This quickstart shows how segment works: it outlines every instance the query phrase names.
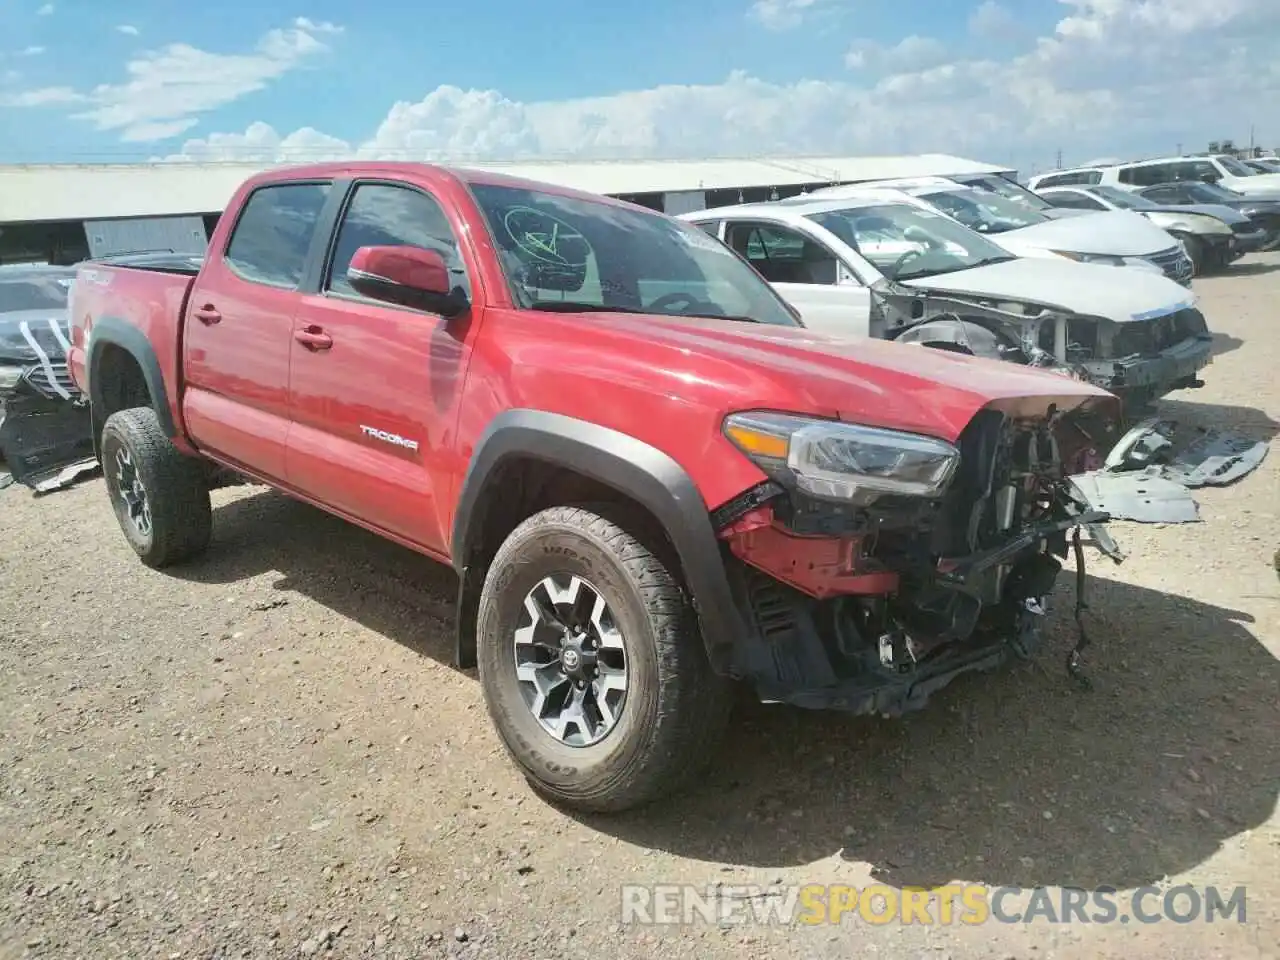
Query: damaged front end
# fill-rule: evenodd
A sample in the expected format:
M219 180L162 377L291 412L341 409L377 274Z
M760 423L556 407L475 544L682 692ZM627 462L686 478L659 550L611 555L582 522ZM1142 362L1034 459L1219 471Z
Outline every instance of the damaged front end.
M42 493L67 471L83 464L87 470L95 466L88 402L70 381L63 365L49 374L43 367L19 368L9 381L0 380L0 458L15 481ZM0 378L9 369L0 357Z
M886 280L872 288L872 333L882 338L958 351L1053 370L1103 388L1123 398L1127 410L1141 410L1171 391L1204 385L1197 373L1212 361L1212 337L1202 312L1193 306L1118 321L1082 315L1046 304L917 291Z
M1040 643L1040 629L1064 558L1073 551L1077 576L1077 622L1084 603L1084 545L1096 546L1118 563L1122 558L1105 529L1106 514L1090 510L1075 493L1064 467L1080 434L1067 426L1078 413L1062 414L1051 407L1041 418L1014 417L991 407L980 410L954 445L916 435L769 413L736 414L726 422L726 435L771 477L716 512L715 521L730 553L731 588L751 627L749 639L738 646L734 673L753 682L761 699L813 708L896 715L922 707L931 693L966 671L994 669L1009 657L1031 658ZM1084 626L1068 666L1078 676Z
M87 398L73 385L66 363L69 341L67 309L69 289L75 277L75 268L38 265L0 266L0 459L13 480L41 492L56 489L96 466Z

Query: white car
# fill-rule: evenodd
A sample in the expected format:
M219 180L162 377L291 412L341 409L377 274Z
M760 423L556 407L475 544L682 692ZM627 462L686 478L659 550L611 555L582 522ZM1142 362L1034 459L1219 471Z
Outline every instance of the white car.
M856 186L824 188L806 196L826 198L863 195L868 189L882 190L952 218L992 239L996 244L1019 257L1062 258L1111 266L1131 266L1160 272L1183 286L1190 286L1194 270L1192 262L1175 237L1140 215L1124 211L1086 214L1056 219L1023 203L989 191L956 184L940 177L926 180L880 181ZM1039 197L1035 198L1047 206L1049 202Z
M1174 389L1202 385L1196 373L1211 360L1211 335L1190 291L1152 270L1122 270L1060 258L1021 258L950 218L868 188L861 196L750 204L714 208L680 215L743 256L798 312L804 325L826 334L897 340L1056 369L1113 390L1137 408Z
M1215 183L1248 197L1269 198L1280 197L1280 173L1259 173L1234 157L1228 155L1167 157L1101 167L1097 183L1131 189L1177 181L1197 181Z

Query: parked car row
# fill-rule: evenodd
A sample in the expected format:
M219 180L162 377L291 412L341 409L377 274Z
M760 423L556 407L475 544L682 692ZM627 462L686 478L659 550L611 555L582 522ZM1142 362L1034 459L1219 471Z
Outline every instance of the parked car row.
M679 789L709 760L728 720L732 685L746 682L763 701L886 716L918 709L955 677L1034 655L1064 558L1073 556L1082 611L1086 546L1119 562L1106 511L1092 505L1071 477L1096 467L1137 407L1197 380L1210 355L1210 332L1192 294L1183 249L1151 221L1125 211L1074 216L1001 177L861 186L770 203L720 207L674 217L581 191L485 172L417 164L339 163L270 170L247 179L220 218L205 256L129 255L80 264L68 298L64 371L75 403L87 404L87 433L123 537L142 562L157 569L195 560L211 543L211 490L244 478L271 486L454 567L459 579L455 662L477 668L488 712L511 757L540 793L580 809L621 811ZM1084 627L1067 666L1079 678Z

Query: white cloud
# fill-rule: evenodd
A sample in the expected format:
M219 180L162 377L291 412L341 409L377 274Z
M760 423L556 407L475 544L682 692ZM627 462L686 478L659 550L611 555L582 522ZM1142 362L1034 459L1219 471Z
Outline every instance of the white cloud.
M860 40L853 43L845 56L845 64L851 69L869 69L877 72L922 70L935 65L947 56L946 47L938 40L917 35L910 35L892 46L887 48L871 41Z
M34 46L29 46L20 51L19 55L28 57L41 55L45 52L46 48L42 46L32 45Z
M201 115L266 87L269 83L306 64L329 49L318 35L335 33L341 29L332 24L298 20L291 28L269 30L249 53L212 53L181 42L143 53L126 64L127 81L117 84L102 84L83 94L56 87L64 99L40 99L48 90L9 94L4 101L11 106L42 106L54 103L83 102L89 107L71 118L91 122L98 130L115 132L123 142L152 142L177 136L197 124Z
M323 21L317 22L305 17L297 17L294 22L294 26L299 29L314 33L340 34L344 31L343 27L328 21Z
M367 137L348 143L309 126L287 134L260 122L241 133L215 133L187 143L169 159L288 161L345 157L466 161L544 157L668 157L925 152L947 152L1019 166L1048 162L1060 148L1067 163L1099 155L1126 155L1201 146L1225 136L1245 141L1252 122L1265 145L1280 145L1280 120L1265 107L1280 100L1280 2L1269 0L1104 0L1060 0L1064 16L1044 37L1028 37L1015 55L994 56L991 44L960 38L947 49L934 39L912 35L890 45L856 44L850 51L859 70L843 79L773 83L736 71L720 83L693 86L673 84L607 96L550 102L522 102L498 91L438 87L420 99L395 102L381 121L370 116ZM156 134L164 124L192 123L200 108L142 109L110 129ZM974 36L1000 23L995 5L972 2ZM271 60L273 70L290 69L300 61L297 52ZM146 88L134 91L127 101L144 105L155 99ZM187 75L197 92L213 81L196 71ZM313 42L325 31L294 26ZM224 57L209 72L229 75ZM185 86L159 98L183 99ZM95 90L92 107L104 109Z
M11 93L0 93L0 107L43 107L83 102L84 96L70 87L46 87Z
M53 14L55 10L55 5L51 3L46 3L37 10L37 15L42 16L48 16Z
M984 0L971 13L968 22L969 32L977 38L987 40L999 40L1014 37L1019 33L1018 22L1010 10L997 0Z
M778 31L792 29L798 26L821 7L829 5L832 0L753 0L748 15L767 29Z
M128 24L116 25L115 30L120 33L131 36L138 36L140 32L138 27Z

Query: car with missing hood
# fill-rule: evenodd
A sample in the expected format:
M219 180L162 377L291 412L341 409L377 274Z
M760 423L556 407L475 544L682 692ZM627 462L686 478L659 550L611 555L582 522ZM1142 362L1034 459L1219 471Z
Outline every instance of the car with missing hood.
M872 187L861 195L718 207L680 215L744 256L800 313L806 326L824 333L914 343L1058 370L1122 395L1132 412L1173 390L1202 385L1197 372L1211 361L1211 335L1193 294L1154 270L1114 268L1062 259L1021 258L951 218Z
M997 245L1020 257L1056 259L1061 258L1109 266L1127 266L1159 272L1189 288L1194 271L1192 262L1172 235L1137 214L1121 211L1085 214L1067 209L1063 218L1004 194L939 178L919 178L910 180L880 181L853 187L823 188L808 196L818 198L862 195L868 189L879 189L899 199L904 198L952 218L992 239ZM1051 210L1059 210L1046 200L1033 194L1036 201Z
M93 455L88 410L81 392L74 386L67 371L67 351L69 347L68 296L77 268L26 264L0 267L0 456L15 480L32 486L49 472L76 458Z
M1268 242L1268 233L1264 226L1243 213L1226 205L1208 203L1188 204L1161 204L1142 194L1104 185L1050 186L1041 190L1040 195L1056 205L1086 211L1131 211L1144 217L1176 238L1183 246L1192 262L1195 276L1209 270L1224 268L1245 254L1263 249Z

